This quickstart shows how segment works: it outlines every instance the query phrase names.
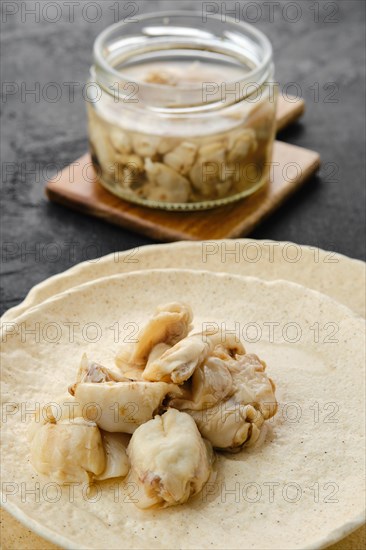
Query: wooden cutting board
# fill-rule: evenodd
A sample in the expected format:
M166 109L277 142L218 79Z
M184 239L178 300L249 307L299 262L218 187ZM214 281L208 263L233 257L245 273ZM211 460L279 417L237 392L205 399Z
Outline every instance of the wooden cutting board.
M185 212L171 212L138 206L123 200L110 193L99 184L92 169L90 155L86 154L72 164L72 168L66 167L56 179L47 183L46 192L49 199L85 213L101 218L109 222L146 235L154 239L164 241L218 239L245 236L258 224L274 211L293 193L302 186L319 167L320 157L316 152L281 142L275 141L273 156L274 167L272 180L264 187L250 197L229 205L205 211ZM277 132L299 118L304 111L304 100L289 101L282 97L278 100L277 117Z

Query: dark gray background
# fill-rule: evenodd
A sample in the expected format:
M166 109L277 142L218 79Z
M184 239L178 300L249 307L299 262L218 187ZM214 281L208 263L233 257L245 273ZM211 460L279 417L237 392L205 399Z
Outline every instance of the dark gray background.
M2 212L2 261L1 312L18 303L33 285L83 260L152 242L148 239L48 202L44 195L44 184L53 162L61 169L87 150L87 138L85 104L80 89L87 78L92 59L93 42L98 33L111 23L126 16L130 12L122 10L125 2L119 2L120 14L116 13L116 1L99 1L99 14L84 0L75 9L75 21L71 20L69 9L60 1L60 14L53 9L33 15L23 9L34 7L35 2L24 2L16 15L7 15L16 2L2 2L2 80L8 87L15 83L19 88L12 94L3 95L1 104ZM277 79L282 86L295 81L307 103L307 112L302 121L281 134L279 139L320 151L324 167L312 181L277 213L253 232L252 237L292 241L321 247L361 259L365 257L365 112L364 100L365 80L365 6L363 1L309 2L304 0L276 2L256 2L261 7L255 11L254 2L240 1L240 17L255 23L273 42ZM201 2L150 1L135 1L140 13L161 9L201 7ZM52 90L46 88L49 82L58 82L63 93L57 102L50 102ZM37 82L40 87L40 100L32 96L21 97L21 88L34 89ZM66 82L80 82L73 103L69 97ZM330 98L328 83L336 83L338 90ZM314 89L319 86L319 98L314 98ZM50 3L45 0L39 3L43 6ZM225 2L228 8L236 2ZM290 22L301 14L298 22ZM99 20L93 24L90 20L95 17ZM62 15L58 22L51 21Z

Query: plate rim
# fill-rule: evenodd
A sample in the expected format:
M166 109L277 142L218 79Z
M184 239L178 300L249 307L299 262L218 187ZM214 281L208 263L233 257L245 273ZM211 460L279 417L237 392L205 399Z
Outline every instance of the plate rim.
M178 272L200 274L207 274L212 277L217 278L227 277L239 280L253 280L268 286L276 286L279 282L287 285L300 288L324 299L344 311L347 316L366 325L366 320L350 308L334 299L328 295L295 282L284 279L270 280L264 280L258 277L242 275L224 272L214 272L206 270L166 268L164 269L150 269L121 273L92 280L55 295L26 311L16 319L22 322L27 315L36 313L39 308L57 301L61 301L65 295L77 293L94 285L111 279L115 280L138 276L142 277L146 276L146 272ZM48 527L43 527L41 523L28 515L15 504L8 501L4 502L2 497L2 507L23 525L30 529L42 538L67 550L80 549L84 547L57 533ZM345 524L330 531L328 536L320 538L317 542L309 546L303 546L300 550L314 550L326 548L350 535L365 523L366 506L363 510ZM121 550L134 550L129 546L120 546ZM1 327L0 334L4 331Z
M244 244L256 243L263 247L265 243L271 243L278 244L282 249L287 245L292 245L308 252L315 249L322 255L333 254L335 258L339 258L348 263L364 269L366 275L366 262L362 260L356 259L340 253L309 245L303 245L290 241L278 241L271 239L261 239L239 238L235 239L204 240L196 241L183 240L170 243L161 243L147 244L131 248L121 251L115 251L92 260L85 260L61 272L46 278L35 285L30 289L23 300L19 303L5 311L1 317L0 321L5 322L12 321L21 315L30 308L40 304L44 301L38 302L33 305L27 306L27 302L50 284L66 279L89 268L90 265L98 263L107 263L118 254L119 259L128 256L133 250L137 250L144 255L145 251L158 251L164 249L195 248L200 246L204 243L231 243L236 242ZM72 289L70 286L67 290ZM19 314L17 310L21 310ZM132 268L130 272L134 271ZM46 300L51 297L50 295ZM246 276L245 274L240 276Z

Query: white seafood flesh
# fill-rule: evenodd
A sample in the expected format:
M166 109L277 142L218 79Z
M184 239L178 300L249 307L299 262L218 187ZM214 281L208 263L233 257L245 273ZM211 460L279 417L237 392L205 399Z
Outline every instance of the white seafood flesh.
M99 427L109 432L133 433L137 427L151 419L159 410L165 398L170 394L175 395L179 390L176 386L163 382L153 383L145 381L134 381L129 380L122 382L78 383L73 386L73 390L76 401L80 403L83 408L83 416L96 422Z
M189 306L179 301L157 307L152 318L142 327L135 343L123 346L119 351L116 361L117 366L106 367L83 356L76 377L76 381L69 389L69 393L44 406L37 414L29 432L31 463L38 472L59 483L87 482L123 477L129 473L129 479L138 489L137 506L143 509L158 506L170 506L186 502L189 497L198 493L212 474L213 448L233 452L254 444L265 435L264 423L276 413L275 385L265 372L266 364L253 354L248 354L240 341L233 333L214 328L191 334L193 314Z
M215 333L208 333L204 332L191 335L185 338L169 349L156 360L151 360L146 366L142 376L145 380L172 382L177 384L181 384L190 378L193 374L196 368L205 361L215 348L223 354L225 350L225 357L232 357L237 353L244 353L244 349L241 343L236 341L235 337L222 331L218 331Z
M143 373L144 380L157 381L173 382L177 384L181 384L192 376L197 366L201 364L207 357L212 347L210 340L204 338L202 334L198 333L187 337L179 342L164 353L157 359L148 363Z
M94 361L90 361L85 353L84 353L81 360L76 379L76 383L84 383L89 382L93 383L112 382L121 382L130 380L125 375L115 368L114 369L108 368ZM73 386L70 387L71 391L69 390L72 395L73 393Z
M182 339L186 337L191 328L191 324L193 316L191 308L187 305L182 303L174 302L158 307L154 315L140 331L138 334L136 344L122 346L116 357L116 364L120 367L124 368L128 365L132 365L144 367L153 348L158 344L163 343L172 346Z
M170 349L171 349L171 346L165 343L160 343L156 345L155 345L151 351L149 355L147 363L145 368L147 367L160 358L164 353ZM143 372L142 370L142 374L143 376Z
M183 142L172 151L168 153L164 156L164 163L174 169L175 171L185 175L188 173L194 162L196 156L197 148L195 144L188 142Z
M168 404L192 415L203 437L207 438L216 449L237 450L244 445L248 446L255 443L259 437L261 428L264 422L275 414L277 409L277 404L274 392L275 387L272 381L265 373L265 365L256 355L250 354L231 356L227 348L220 345L215 348L216 357L210 357L203 366L196 370L190 392L186 390L182 397L174 398Z
M138 155L134 154L116 154L116 161L120 164L126 167L129 172L131 180L133 180L133 176L138 174L142 172L144 168L144 164L142 160Z
M170 137L166 138L161 138L160 142L158 146L157 153L160 154L164 155L178 146L180 142L180 140L176 138Z
M183 396L174 398L169 402L169 406L182 410L188 409L193 410L204 410L215 405L223 400L234 392L233 385L232 376L229 370L223 361L217 357L209 357L205 362L196 368L191 378L187 384L188 387L183 389Z
M84 353L77 375L77 382L70 387L69 391L81 408L83 417L88 420L94 421L101 429L112 432L132 433L141 424L149 420L157 413L165 398L169 395L179 395L180 391L178 387L172 384L167 384L163 382L154 384L143 380L132 380L126 377L120 372L116 373L94 362L89 361Z
M80 482L80 481L89 482L90 477L101 475L107 465L100 431L95 423L86 421L82 418L76 418L72 421L62 420L57 423L46 422L33 427L30 444L31 462L34 468L40 473L59 483Z
M150 158L154 156L156 153L160 142L160 138L156 136L145 135L139 134L134 134L132 138L133 149L136 153L142 157L146 157Z
M136 505L140 508L148 508L154 506L171 506L186 502L189 497L199 492L207 481L211 473L213 456L211 446L203 440L193 419L188 415L170 408L164 415L158 416L138 428L132 437L127 451L131 464L130 474L128 480L138 485L139 489Z
M216 143L205 144L200 148L196 162L192 167L189 173L190 179L195 190L206 196L212 196L214 192L214 187L219 182L223 180L223 175L225 172L225 152L226 154L225 144L221 142L214 142Z
M237 356L235 355L243 355L246 353L243 345L241 341L237 338L235 334L228 332L224 330L220 330L215 332L208 335L212 343L214 356L224 360L228 360Z
M81 406L70 393L65 393L52 400L39 411L35 416L35 422L32 424L30 429L38 429L39 425L46 422L55 423L65 420L72 421L79 417L82 417L82 408Z
M178 178L174 175L170 186L163 186L155 183L147 182L141 189L139 195L146 199L159 202L180 203L186 202L188 200L190 188L187 185L185 181L179 183L179 175L177 174Z
M242 131L235 140L229 150L227 157L228 163L235 163L239 161L243 161L248 154L256 149L257 145L255 133L252 129L247 129Z
M277 404L275 396L275 386L273 382L267 375L265 371L266 367L265 363L259 359L257 355L253 354L247 354L243 355L238 355L235 360L229 360L227 364L232 376L235 389L234 395L238 403L252 403L259 410L265 420L271 418L277 412Z
M106 460L105 467L102 473L95 477L96 480L104 480L119 477L125 477L129 470L129 460L126 451L127 446L129 442L128 437L123 434L106 432L101 430L102 441Z
M260 434L260 429L264 421L262 416L258 410L252 405L242 405L233 397L228 400L220 403L214 407L206 409L200 411L194 410L187 411L194 419L201 434L210 441L214 448L232 451L238 450L245 444L247 445L255 443Z
M121 129L117 128L112 128L109 134L110 140L113 146L119 153L123 154L127 154L131 152L131 140L128 134Z
M145 172L151 185L150 193L155 189L156 192L161 194L160 200L163 200L173 202L187 202L189 197L190 189L190 184L187 178L180 174L169 166L159 162L152 162L148 157L145 162Z
M31 462L34 468L40 473L60 483L81 482L88 482L92 480L103 480L115 477L123 477L127 475L129 468L129 462L126 452L128 441L123 434L113 434L100 431L95 422L89 421L81 416L70 419L63 418L57 421L55 417L49 416L50 411L48 407L43 409L42 418L37 418L30 426L28 437L30 442ZM62 408L66 398L62 397L59 403L54 403L51 409L59 415L59 410L66 414L66 408ZM73 398L69 395L70 403Z

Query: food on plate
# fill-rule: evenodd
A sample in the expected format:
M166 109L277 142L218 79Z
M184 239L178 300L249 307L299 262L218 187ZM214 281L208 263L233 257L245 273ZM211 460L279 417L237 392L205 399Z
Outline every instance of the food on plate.
M226 354L226 360L219 358L225 356L226 352L219 348L218 356L211 356L200 368L195 370L190 388L186 390L186 397L172 399L171 405L192 415L203 437L207 438L215 448L236 451L244 445L248 446L254 444L258 440L264 421L276 414L277 404L274 393L275 386L265 372L265 363L259 360L257 356L251 354L237 355L233 358Z
M239 355L227 362L228 367L233 379L234 395L235 400L240 403L253 403L255 407L263 417L264 421L270 418L277 412L277 403L275 397L275 385L265 372L266 366L265 362L260 360L255 354L247 354L243 355Z
M43 534L55 532L54 542L63 547L118 548L125 533L131 547L197 548L201 544L215 548L283 548L324 547L362 521L364 502L361 487L364 474L364 350L361 344L365 330L364 320L326 296L286 281L263 281L251 277L176 270L150 270L101 279L68 291L24 314L20 321L28 331L25 343L23 330L5 333L1 347L1 373L4 422L2 426L2 470L5 506L25 522L37 521ZM230 363L230 356L255 354L268 365L264 373L276 382L275 396L280 410L261 425L259 438L253 446L244 445L235 455L219 449L214 449L216 478L207 480L201 491L182 505L144 509L138 509L139 485L128 483L128 475L100 481L92 478L89 489L86 481L74 487L75 500L70 503L68 486L60 486L61 500L55 503L41 497L40 503L36 502L34 490L46 491L50 484L49 499L55 496L55 485L34 470L30 462L30 448L25 439L30 411L35 411L39 403L51 403L75 381L82 353L111 372L119 372L113 360L121 345L125 324L134 322L146 324L158 305L174 301L186 302L194 308L193 326L187 337L210 326L232 330L244 344L246 354L234 354L218 344L206 362L216 357ZM65 321L81 323L72 340L64 329L60 340L52 341L28 332L40 323L40 334L50 321L62 327ZM190 407L200 413L205 397L191 391L193 376L178 386ZM333 344L321 344L326 333L321 329L319 342L314 342L314 322L323 327L331 321L339 328ZM81 328L92 321L98 322L102 330L101 338L92 342L84 337ZM208 409L230 398L218 383L218 396L209 401ZM282 328L295 319L302 338L293 344L297 333L291 328L285 340ZM169 409L177 409L172 402L163 401L160 417ZM351 402L360 415L345 415ZM320 492L319 502L314 506L313 489L314 485ZM326 504L323 499L328 495L339 503ZM32 492L23 499L22 483ZM261 328L261 334L251 328L254 320ZM117 321L121 331L108 330ZM272 332L266 329L267 321L275 327ZM115 433L119 436L130 439L132 435ZM245 529L239 519L247 518ZM182 408L181 413L192 415Z
M121 434L112 434L100 431L96 424L81 417L76 417L72 419L67 419L48 421L37 421L33 423L29 432L31 460L33 467L40 473L59 483L86 482L97 480L102 480L114 477L123 477L128 473L129 464L126 452L126 445Z
M32 436L30 444L31 462L34 468L40 473L47 476L52 480L60 483L88 481L90 477L98 476L104 471L106 463L101 434L96 424L79 417L72 421L62 420L56 423L46 422L36 426L32 431Z
M189 382L183 386L183 395L170 400L169 405L180 410L201 411L211 407L224 400L228 396L233 394L233 385L231 373L223 361L217 357L209 357L196 368Z
M141 377L148 380L172 382L181 384L191 377L198 365L202 364L205 359L212 353L216 346L226 350L226 354L244 353L244 349L241 343L236 341L233 335L227 334L221 331L214 333L205 332L193 334L181 340L176 344L165 351L160 356L151 361L150 357Z
M116 357L116 362L122 369L132 365L136 367L140 366L144 367L151 352L155 346L162 343L170 346L175 344L187 335L191 328L191 323L193 316L191 308L185 304L179 303L172 303L159 306L153 316L139 332L137 338L137 343L130 345L124 345L120 350Z
M126 448L129 442L128 436L120 433L112 433L101 430L102 442L105 453L105 457L106 461L104 470L97 476L95 476L95 480L103 480L120 477L125 477L129 470L129 460L126 452Z
M152 381L163 381L181 384L192 376L197 366L207 357L210 350L211 344L210 340L205 340L202 334L198 333L185 338L165 351L161 356L153 360L149 361L144 370L142 375L144 379Z
M135 504L142 509L158 506L166 507L183 503L200 491L210 477L214 456L213 449L235 452L258 441L264 423L276 413L277 407L274 384L265 372L266 364L253 354L248 354L238 338L223 329L189 333L193 328L193 314L190 306L180 302L173 302L159 307L139 332L135 343L123 346L116 352L115 365L108 367L89 359L84 352L76 376L76 382L69 387L69 395L45 406L42 415L31 427L31 462L38 472L62 483L83 480L87 482L127 476L140 490Z
M79 371L79 381L72 385L69 390L81 406L88 419L96 422L99 427L110 432L133 433L138 426L151 419L160 412L163 401L170 394L179 394L180 390L177 386L163 382L153 383L147 381L131 380L127 378L115 376L112 371L91 362L90 370L80 376L84 366ZM85 364L85 357L82 362Z
M138 508L147 508L157 505L170 506L184 503L192 496L199 493L211 474L214 453L209 443L203 440L193 419L185 413L170 409L161 416L158 416L138 428L133 435L127 450L131 465L128 481L135 482L139 488L137 503Z

